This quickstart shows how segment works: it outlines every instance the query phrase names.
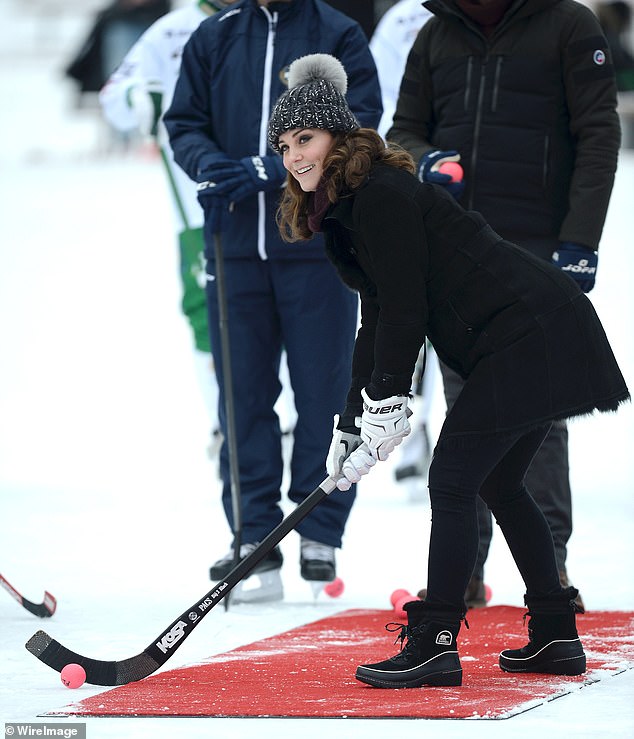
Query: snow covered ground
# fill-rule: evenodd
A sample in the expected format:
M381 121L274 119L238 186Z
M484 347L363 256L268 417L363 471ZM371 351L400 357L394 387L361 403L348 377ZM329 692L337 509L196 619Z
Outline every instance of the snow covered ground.
M24 642L40 627L79 653L103 659L123 659L139 652L179 614L209 589L208 566L229 544L214 467L206 457L207 420L194 369L188 329L179 312L179 289L169 201L157 159L143 154L103 154L103 130L89 113L72 110L72 89L59 72L80 40L86 17L60 12L45 24L32 7L27 15L22 2L0 0L0 95L2 99L0 171L0 572L31 600L39 601L46 588L59 599L55 618L42 622L22 609L6 593L0 592L0 719L5 722L43 721L37 716L103 690L90 685L68 693L56 674L25 651ZM215 608L165 667L188 664L347 608L387 608L389 595L397 586L416 591L424 582L430 515L424 498L413 501L404 488L394 485L392 461L380 466L361 487L338 561L347 588L340 600L313 602L308 586L298 577L298 539L293 533L283 542L286 601L280 606ZM332 736L413 737L429 730L442 737L554 736L564 732L581 737L634 735L634 671L630 670L506 721L396 721L265 719L87 719L89 739L199 737L216 733L240 737ZM571 462L576 530L569 548L569 573L589 608L634 610L634 467L634 411L630 405L617 414L576 422L571 425ZM631 388L634 384L632 206L634 151L623 151L602 245L597 289L591 294ZM495 603L522 605L522 586L501 536L497 531L486 571ZM444 409L439 396L432 411L436 431Z

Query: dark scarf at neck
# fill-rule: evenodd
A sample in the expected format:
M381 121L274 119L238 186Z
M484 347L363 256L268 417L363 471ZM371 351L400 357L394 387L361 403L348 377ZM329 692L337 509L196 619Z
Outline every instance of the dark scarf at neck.
M315 192L310 194L308 202L308 227L314 233L320 232L323 219L327 211L331 204L327 197L325 181L321 180Z
M508 9L512 5L512 0L456 0L457 6L472 20L480 27L486 36L490 36L502 19Z

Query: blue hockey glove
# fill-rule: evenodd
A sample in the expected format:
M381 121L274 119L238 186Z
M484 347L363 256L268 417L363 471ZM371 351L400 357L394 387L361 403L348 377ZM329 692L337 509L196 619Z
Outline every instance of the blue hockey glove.
M445 174L438 171L439 167L443 164L449 162L460 162L460 154L454 150L440 151L442 150L434 150L428 152L421 157L418 164L418 177L421 182L425 182L443 186L455 199L459 198L465 188L464 181L454 182L449 174Z
M197 176L199 201L202 195L204 197L211 195L222 195L222 185L232 178L240 174L243 169L239 161L230 158L222 152L216 152L204 156L201 160Z
M597 252L585 246L570 242L562 242L557 250L552 254L552 262L575 280L578 284L581 290L586 293L590 292L594 288L598 261L598 257Z
M231 177L227 178L220 186L220 194L224 195L232 202L238 202L249 196L261 191L266 192L279 189L285 180L286 176L286 171L283 165L282 158L276 155L260 156L243 157L239 163L242 169Z
M205 224L205 229L214 234L225 231L230 217L230 204L227 199L219 196L211 197L207 196L207 182L199 184L198 200L204 212Z
M274 155L245 157L240 160L232 160L222 153L217 153L204 158L199 173L199 201L203 196L225 197L230 202L238 202L247 197L260 191L268 191L280 188L285 180L286 172L281 157ZM201 185L207 186L202 189Z

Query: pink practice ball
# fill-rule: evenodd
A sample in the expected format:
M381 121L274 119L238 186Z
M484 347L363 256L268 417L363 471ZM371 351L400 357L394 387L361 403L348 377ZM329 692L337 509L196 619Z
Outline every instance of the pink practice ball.
M63 668L61 672L61 681L67 688L74 689L78 688L83 685L86 679L86 673L84 669L80 664L70 663Z
M394 590L390 597L390 602L392 606L395 606L396 602L401 598L410 594L406 589L401 589Z
M456 162L445 162L439 166L438 170L440 173L450 175L452 179L450 180L453 182L460 182L463 178L464 173L462 168L460 164Z
M333 598L341 596L344 590L344 584L341 578L337 577L332 581L328 583L324 586L324 591L328 596Z
M394 605L394 612L396 617L403 619L407 617L407 614L404 609L404 604L413 601L421 600L416 596L412 595L411 593L407 593L406 595L402 596L398 599Z

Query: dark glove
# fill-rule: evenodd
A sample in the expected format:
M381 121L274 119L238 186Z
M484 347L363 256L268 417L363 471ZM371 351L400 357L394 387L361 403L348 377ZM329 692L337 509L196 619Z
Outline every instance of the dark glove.
M238 202L249 196L261 191L266 192L280 188L286 177L286 171L281 157L276 155L260 156L243 157L239 163L241 169L231 176L226 178L223 182L218 184L218 194L225 196L232 202Z
M217 152L203 156L201 160L197 176L199 201L201 196L214 195L221 195L222 193L220 186L228 180L238 175L242 172L243 168L239 162L230 158L222 152Z
M454 150L440 151L442 150L433 150L423 155L418 164L418 177L421 182L431 183L443 186L455 199L459 198L465 188L464 181L453 182L450 175L439 172L438 169L441 165L447 162L459 162L460 158L460 154Z
M286 177L286 171L281 157L277 155L255 156L246 157L239 160L232 160L223 153L218 152L204 158L201 163L198 180L201 185L207 185L203 190L199 184L199 198L209 195L216 197L221 196L226 198L230 202L238 202L247 197L260 191L268 191L277 189L281 187Z
M562 242L557 250L552 254L552 262L577 282L581 290L586 293L590 292L594 288L598 259L597 252L587 247L571 242Z
M199 184L198 200L204 212L205 224L205 228L209 230L212 234L220 233L226 230L231 215L229 210L230 204L226 198L218 196L210 197L208 195L209 188L207 182Z

